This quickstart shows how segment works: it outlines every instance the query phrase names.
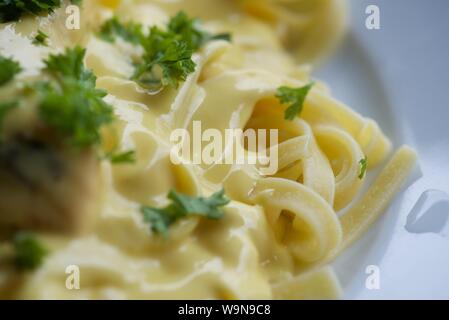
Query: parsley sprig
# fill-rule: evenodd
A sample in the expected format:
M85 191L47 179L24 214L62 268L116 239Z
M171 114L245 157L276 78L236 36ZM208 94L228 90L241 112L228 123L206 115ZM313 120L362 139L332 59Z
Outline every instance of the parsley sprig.
M277 91L276 96L282 104L289 104L288 108L285 111L284 118L291 121L295 119L297 115L298 115L302 112L304 102L306 97L313 85L313 83L297 88L293 88L285 86L279 87Z
M22 231L15 234L12 240L14 251L14 261L17 268L21 270L32 270L40 266L48 253L47 249L46 249L31 232Z
M22 16L29 14L34 15L47 15L52 13L61 6L61 0L0 0L0 23L4 23L9 22L21 20ZM70 0L72 4L80 6L83 0Z
M112 164L116 165L121 164L128 164L135 163L136 161L136 151L134 150L127 150L129 151L119 152L113 151L106 154L104 158L107 160L109 160Z
M61 1L59 0L0 0L0 23L2 23L19 20L24 14L31 14L35 15L42 14L48 14L53 12L53 11L61 6Z
M1 55L0 56L0 86L4 85L11 81L15 76L16 75L22 71L20 64L16 61L10 58L5 57Z
M364 158L359 161L360 167L359 179L363 179L366 173L367 169L368 160L366 156Z
M28 83L27 88L32 92L38 94L38 113L44 124L59 133L64 141L80 149L99 144L101 140L101 127L113 121L113 108L102 99L107 92L96 88L96 77L91 70L87 69L83 62L86 50L80 47L66 49L64 53L51 55L44 61L45 65L44 69L46 80ZM11 59L0 56L0 86L10 81L21 69L20 65ZM135 154L131 151L123 153L111 153L106 158L115 164L133 162ZM16 98L12 98L5 101L0 101L0 126L3 119L9 111L19 106L20 100Z
M172 17L165 30L154 25L146 34L143 30L143 26L132 22L123 24L115 17L105 22L100 31L99 36L106 41L113 42L117 36L134 45L142 47L144 52L138 61L135 61L135 71L131 78L146 88L156 90L169 86L177 88L181 82L186 80L189 74L195 71L196 66L192 58L193 53L209 41L221 39L229 41L231 38L229 34L223 34L213 35L201 29L200 22L198 19L191 19L183 12L179 12L176 16Z
M224 214L221 207L227 205L230 201L224 194L224 190L222 190L213 194L208 198L202 197L193 197L182 194L172 190L168 193L168 198L173 202L164 208L156 208L144 206L140 209L144 217L144 221L151 224L151 228L153 232L161 234L166 238L168 235L168 230L170 226L180 219L194 215L201 216L217 220L222 218Z
M41 97L39 108L39 112L40 116L46 124L55 129L65 137L66 137L69 143L77 147L82 148L100 143L100 128L104 125L110 123L113 119L113 114L112 107L102 100L107 93L105 91L96 88L96 77L91 70L85 68L83 61L85 53L85 49L78 47L71 49L66 49L65 53L57 55L50 55L48 59L44 61L46 66L45 70L51 77L53 81L41 82L35 86Z
M150 38L147 38L143 44L145 51L143 57L143 62L137 64L132 79L145 87L152 89L157 89L165 87L169 85L175 88L179 87L179 83L186 80L188 75L194 72L196 65L192 59L193 51L186 42L170 36L166 32L161 30L156 27L152 27Z
M102 25L98 36L105 41L113 43L117 37L119 37L126 41L136 45L140 44L144 38L143 29L142 25L134 22L121 23L118 18L115 16L108 20Z
M38 30L37 33L34 38L32 42L33 42L33 44L41 46L47 46L48 35L43 32L44 31Z
M188 47L193 50L197 50L205 44L210 41L216 40L220 40L231 41L231 35L228 33L224 33L213 35L206 31L201 28L201 20L197 18L189 18L185 12L181 11L177 15L170 19L168 26L168 32L178 37L187 43Z

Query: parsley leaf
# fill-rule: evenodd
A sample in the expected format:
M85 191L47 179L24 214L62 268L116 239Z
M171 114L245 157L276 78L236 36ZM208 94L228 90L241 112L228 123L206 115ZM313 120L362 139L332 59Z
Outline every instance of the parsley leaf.
M66 49L65 53L58 55L50 55L48 59L44 61L46 65L46 71L53 77L55 81L40 83L35 86L41 96L39 111L40 116L48 125L67 137L68 141L75 146L82 148L99 143L100 141L100 127L113 121L113 116L112 107L106 103L101 99L108 94L104 91L96 88L96 77L91 70L85 68L83 61L85 53L85 49L78 47L71 49Z
M187 43L172 36L166 32L161 30L153 26L149 37L145 41L143 45L145 50L142 63L137 64L132 79L136 81L145 87L152 89L157 89L161 87L171 86L177 88L180 82L185 81L190 73L194 72L196 65L192 60L193 50L189 48Z
M211 195L209 198L199 197L192 197L178 193L173 190L169 192L168 198L172 200L176 206L176 207L181 209L181 211L187 215L190 214L194 214L206 217L212 219L219 219L223 217L223 212L219 207L227 205L231 201L225 197L224 193L224 189L223 189Z
M168 27L168 31L181 37L189 45L187 46L193 50L196 50L203 46L206 43L213 40L223 40L230 41L232 36L228 33L213 35L201 29L200 24L200 20L196 18L190 19L185 12L181 11L169 21Z
M305 99L308 93L312 87L313 83L307 85L299 88L294 88L283 86L278 88L276 95L280 102L284 104L289 104L289 107L285 111L284 118L287 120L293 120L301 113Z
M201 216L217 220L222 218L224 213L220 207L227 205L230 201L224 194L224 190L222 190L213 194L208 198L202 197L193 197L181 194L171 189L167 197L173 202L164 208L155 208L144 206L140 209L144 217L144 221L150 223L153 232L161 234L166 238L168 235L168 230L170 226L180 219L193 215Z
M194 72L196 66L192 59L192 54L208 41L221 39L230 41L231 36L227 34L212 35L207 32L200 29L198 19L190 19L184 12L180 12L169 21L165 31L155 26L150 29L147 35L144 34L142 25L131 22L124 24L115 17L105 22L100 31L99 37L106 41L113 42L116 37L120 37L124 40L134 45L138 45L144 49L144 53L139 61L135 61L135 71L131 79L137 82L142 86L151 89L158 90L167 86L178 87L180 82L185 81L188 75Z
M70 78L74 80L87 82L87 84L91 85L95 84L96 78L90 69L86 69L83 62L86 50L78 46L71 49L67 48L64 54L50 55L44 62L46 66L46 71L48 71L59 79Z
M130 22L123 24L120 22L116 16L106 21L102 26L99 33L99 37L104 40L108 42L114 42L116 37L120 37L124 40L131 43L136 45L141 43L142 39L144 36L142 30L142 25L136 23Z
M16 74L20 73L22 69L19 63L13 60L14 59L7 58L1 55L0 56L0 86L7 84L7 83L13 79Z
M120 153L117 153L113 152L106 154L105 158L111 162L112 164L116 164L135 163L136 161L136 154L135 150L131 150Z
M172 205L162 209L149 207L142 207L141 211L144 217L144 222L150 223L152 231L156 233L163 234L164 238L168 238L168 230L170 225L176 222L177 219L181 216L178 214L174 205Z
M40 266L48 252L35 237L34 235L28 232L23 232L23 231L14 235L12 242L15 252L15 263L17 268L23 270L31 270L36 268Z
M0 0L0 23L3 23L13 21L17 21L25 14L32 14L36 15L41 14L47 14L52 13L55 9L59 8L61 4L61 0Z
M40 30L38 30L36 35L33 40L33 44L37 45L46 46L47 46L47 43L48 35L43 32Z
M360 178L358 179L363 179L364 175L365 176L367 168L367 157L365 156L366 157L362 159L359 161L360 167L361 165L360 173L358 177Z

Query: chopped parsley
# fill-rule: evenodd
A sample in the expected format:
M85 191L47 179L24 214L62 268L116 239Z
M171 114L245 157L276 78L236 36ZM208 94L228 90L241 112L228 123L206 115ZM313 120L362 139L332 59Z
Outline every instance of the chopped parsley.
M359 162L361 168L360 169L359 179L363 179L364 175L365 176L367 168L367 158L365 155L365 158L361 159Z
M0 56L0 86L4 85L11 81L15 76L16 74L20 73L22 69L18 62L17 62L10 58L5 57L1 55Z
M231 38L229 34L224 34L212 35L200 28L200 24L198 19L190 19L184 12L180 12L170 20L165 30L155 26L150 29L148 33L144 33L142 25L131 22L124 24L115 17L105 22L100 31L99 37L107 41L113 42L117 36L132 44L142 47L144 52L141 58L135 62L135 71L131 78L145 88L158 90L167 86L177 88L180 82L185 81L188 75L194 72L196 66L192 58L193 53L209 41L221 39L229 41Z
M126 152L117 153L113 152L106 154L105 159L109 160L112 164L124 164L135 163L136 161L136 154L135 150L124 151Z
M61 6L62 0L0 0L0 23L4 23L9 22L16 21L20 20L22 16L28 14L37 15L41 15L43 14L48 15ZM70 2L75 5L81 5L82 0L71 0Z
M201 216L217 220L223 217L224 213L220 207L227 205L230 201L224 194L224 190L222 190L213 194L208 198L202 197L193 197L181 194L173 190L168 193L168 198L173 202L164 208L155 208L144 206L141 209L145 222L150 223L152 231L167 237L169 227L180 219L194 215Z
M43 32L40 30L38 30L36 35L35 36L33 40L33 44L43 46L47 46L47 43L48 35Z
M314 84L312 83L298 88L294 88L283 86L278 88L276 96L282 104L289 104L288 108L285 111L284 118L287 120L293 120L301 113L305 99L308 93Z
M186 13L181 11L177 15L170 19L168 26L168 32L174 35L176 35L188 44L188 47L193 50L197 50L205 44L210 41L215 40L220 40L231 41L231 36L229 33L225 33L213 35L201 29L201 21L197 18L189 18Z
M41 265L45 257L48 253L47 249L43 247L36 237L31 233L22 231L14 235L12 242L15 254L14 261L17 268L21 270L33 270Z
M110 123L113 119L113 114L112 107L101 99L108 94L104 91L96 88L96 77L91 70L85 68L83 61L85 53L85 49L78 47L71 49L66 49L65 53L57 55L50 55L48 59L44 61L46 65L45 70L55 81L40 82L35 86L41 97L39 108L39 113L44 122L67 138L70 144L80 148L91 146L100 142L100 128L104 125Z
M106 21L102 26L98 35L102 39L108 42L114 43L116 37L119 37L126 41L136 45L140 44L144 36L142 31L143 29L142 25L137 23L129 22L125 24L121 23L115 15L114 17Z
M57 55L50 55L44 62L46 66L45 71L51 80L41 81L32 84L28 87L36 91L40 97L38 110L41 118L48 126L56 130L73 145L80 148L91 146L100 142L100 128L113 120L112 107L103 101L106 91L96 89L96 78L92 71L85 68L83 61L86 49L75 47ZM20 65L13 60L0 55L0 85L4 85L13 79L15 75L21 71ZM0 103L0 122L8 112L18 106L18 100L8 100Z
M2 23L14 21L18 21L23 15L27 14L31 14L35 15L52 13L53 11L61 6L61 0L0 0L0 23Z
M151 28L150 35L143 44L145 52L142 58L143 62L136 64L136 68L132 78L144 87L152 89L157 89L169 86L176 88L179 86L179 83L185 81L188 75L194 72L196 65L192 59L193 51L185 41L177 39L169 33L163 31L156 27Z

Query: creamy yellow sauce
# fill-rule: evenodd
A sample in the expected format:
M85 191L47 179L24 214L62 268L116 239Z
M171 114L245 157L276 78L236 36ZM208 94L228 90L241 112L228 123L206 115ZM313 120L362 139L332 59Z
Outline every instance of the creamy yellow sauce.
M112 127L103 131L104 145L118 145L123 150L136 149L136 164L114 166L107 162L101 162L99 181L101 193L96 199L101 209L96 212L93 227L78 237L39 233L39 237L51 252L38 270L19 276L8 268L0 269L0 287L7 297L41 299L51 298L72 299L207 299L340 298L341 289L331 268L323 266L354 240L383 210L402 182L415 159L414 153L405 147L389 165L399 170L385 171L373 187L371 197L388 199L378 204L370 197L341 221L336 212L348 206L358 195L363 183L359 177L359 160L367 154L370 168L379 164L386 158L391 146L376 123L357 114L331 97L326 87L318 83L308 95L302 115L290 123L283 119L283 106L273 97L280 85L301 86L310 82L309 65L330 51L343 32L345 22L343 1L273 1L179 0L125 1L102 1L103 6L86 1L85 19L91 22L81 35L57 29L50 36L51 48L34 47L28 38L37 23L44 27L48 20L29 20L0 27L0 53L13 56L24 64L23 78L39 75L42 57L71 43L82 43L87 49L85 64L97 75L97 86L108 91L107 102L111 104L118 119ZM157 94L147 92L128 78L132 73L131 56L135 49L119 41L114 44L99 39L93 32L102 21L114 13L124 20L132 20L147 25L163 25L180 10L201 18L208 32L232 32L233 42L212 41L195 54L196 70L177 90L167 89ZM283 169L270 177L263 176L256 165L174 165L170 160L170 133L178 127L192 131L192 121L201 121L203 129L215 128L223 132L228 128L278 128L283 135L280 146L280 156L285 155ZM224 208L224 218L218 221L196 218L183 220L171 227L169 239L163 239L152 233L139 211L141 204L162 207L168 203L166 196L171 187L189 195L208 195L224 187L232 202ZM80 290L66 289L66 267L77 265L80 271ZM57 11L55 20L62 19L63 11Z

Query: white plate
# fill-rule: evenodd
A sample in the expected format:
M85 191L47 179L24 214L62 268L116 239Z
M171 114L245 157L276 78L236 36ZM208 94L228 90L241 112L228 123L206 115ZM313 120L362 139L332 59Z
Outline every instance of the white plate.
M416 174L380 220L361 240L343 254L334 264L345 291L345 298L352 299L449 299L449 37L448 0L407 0L358 0L351 2L351 31L343 46L331 60L316 73L316 77L328 82L335 96L363 114L376 119L387 135L393 140L395 147L405 143L414 147L419 155L419 167ZM369 30L365 27L366 7L373 4L380 8L380 30ZM368 276L366 268L371 265L379 268L379 289L368 289L366 283Z

